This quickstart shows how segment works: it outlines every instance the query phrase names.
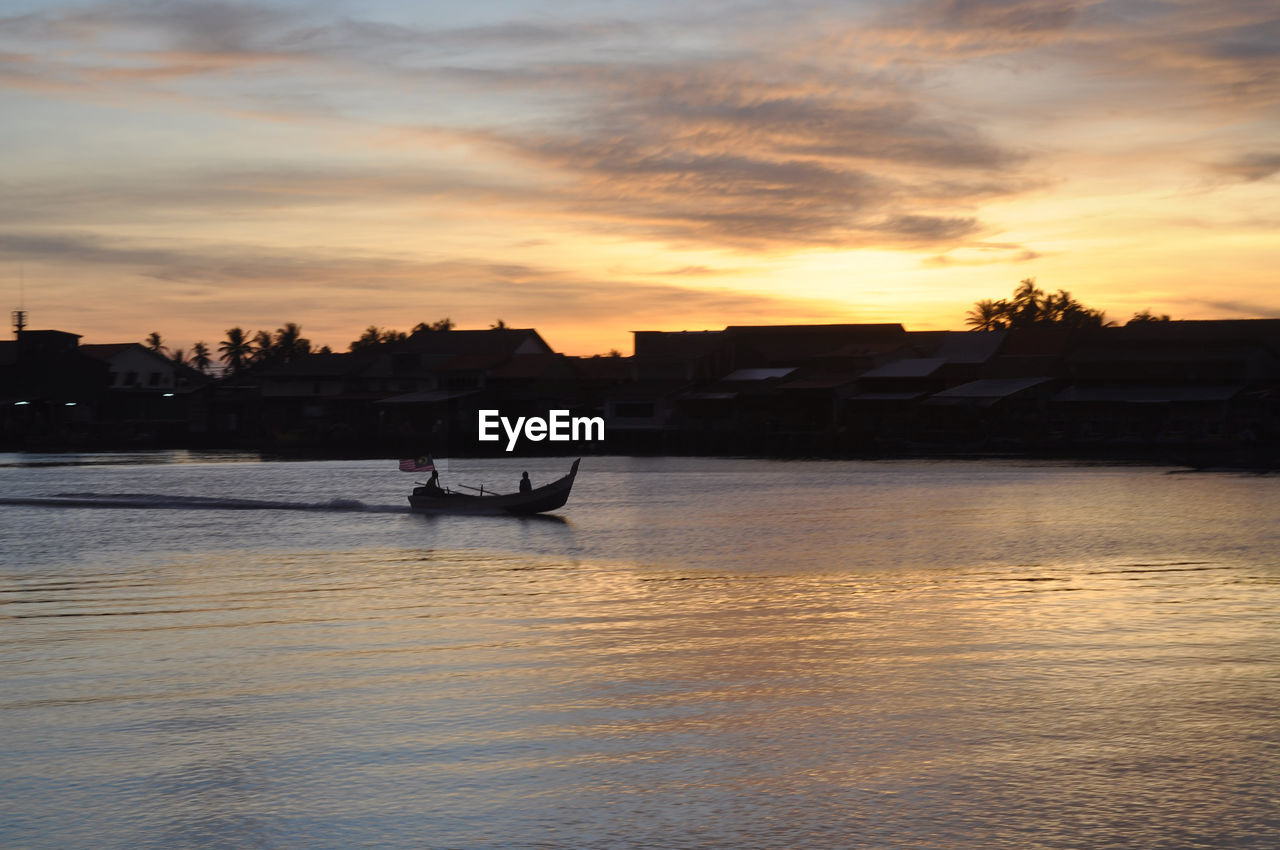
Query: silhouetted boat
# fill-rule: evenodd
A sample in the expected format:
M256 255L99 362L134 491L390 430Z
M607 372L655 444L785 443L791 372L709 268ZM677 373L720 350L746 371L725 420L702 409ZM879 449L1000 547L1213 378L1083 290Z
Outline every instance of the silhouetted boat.
M531 515L559 509L567 502L580 464L580 459L573 462L570 472L560 479L529 491L506 494L465 494L449 491L430 495L426 486L416 487L408 498L413 511L458 513Z

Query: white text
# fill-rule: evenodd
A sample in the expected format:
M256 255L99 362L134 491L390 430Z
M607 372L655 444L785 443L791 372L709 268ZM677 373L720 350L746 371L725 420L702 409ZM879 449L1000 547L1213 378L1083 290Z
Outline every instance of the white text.
M548 417L517 417L514 423L495 409L478 410L478 440L483 441L498 441L502 438L498 431L499 425L507 438L506 452L513 451L520 436L535 442L546 439L551 441L604 440L604 419L600 417L570 417L568 410L551 410Z

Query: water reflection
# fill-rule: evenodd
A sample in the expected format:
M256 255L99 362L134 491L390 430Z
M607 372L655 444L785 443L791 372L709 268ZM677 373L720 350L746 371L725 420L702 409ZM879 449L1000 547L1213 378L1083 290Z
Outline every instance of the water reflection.
M259 453L234 450L196 450L176 449L172 450L158 450L103 452L0 452L0 468L30 468L76 466L101 466L222 463L244 463L257 462L261 459Z
M4 806L0 843L13 846L760 847L1273 847L1280 677L1275 641L1280 582L1271 482L1179 478L1171 488L1150 472L856 466L752 464L708 483L706 470L585 476L562 521L345 512L9 509L0 582ZM395 488L360 466L267 465L236 492L304 502L340 495L389 504ZM29 492L183 493L193 479L162 468L100 471L117 485L68 481L70 470L21 470ZM203 493L233 481L206 467L194 479Z
M442 522L455 522L473 520L478 520L486 522L498 522L504 524L513 524L517 528L531 525L558 526L570 526L569 520L565 517L555 514L513 515L500 513L486 514L456 514L429 512L413 512L414 516L432 525L436 525Z

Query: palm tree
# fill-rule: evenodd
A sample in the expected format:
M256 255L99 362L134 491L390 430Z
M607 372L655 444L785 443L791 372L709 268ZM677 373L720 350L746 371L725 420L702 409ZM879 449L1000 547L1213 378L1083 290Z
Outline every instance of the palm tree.
M251 344L252 348L251 361L256 364L267 362L272 358L273 350L273 343L270 331L260 330L254 333Z
M163 354L167 349L162 340L160 333L152 331L146 338L145 344L148 349L154 352Z
M1035 278L1028 278L1020 281L1019 286L1015 288L1012 298L1008 305L1008 325L1012 327L1024 327L1039 323L1044 319L1047 300L1044 292L1035 287Z
M1006 302L987 299L976 302L975 306L967 313L966 324L970 325L974 330L987 331L1003 329L1005 325L1005 316L1008 306Z
M1034 277L1021 280L1011 299L995 301L989 299L977 302L967 314L966 323L976 330L991 330L1051 325L1070 328L1106 327L1110 325L1103 311L1089 308L1077 301L1065 289L1049 295L1036 287Z
M408 334L394 329L383 329L375 325L369 325L359 338L349 344L349 351L356 351L368 349L381 345L402 342L407 339Z
M252 355L253 349L242 328L234 327L226 331L226 340L219 344L218 348L222 359L232 374L237 373L242 370Z
M507 325L503 319L499 318L493 323L489 327L493 330L503 330L507 329Z
M447 331L451 330L455 327L455 323L450 318L446 317L429 324L421 322L414 326L411 333L418 333L424 331Z
M311 350L310 340L301 337L301 329L298 324L290 322L277 329L271 348L273 356L281 362L288 362L298 357L310 354Z
M1140 312L1134 314L1133 317L1125 324L1135 324L1161 322L1167 322L1171 321L1171 316L1167 314L1154 315L1148 307Z
M356 351L373 347L381 343L384 331L375 325L369 325L359 338L349 344L349 351Z
M203 373L207 373L211 363L210 351L208 345L202 341L197 341L192 346L189 364L194 368Z

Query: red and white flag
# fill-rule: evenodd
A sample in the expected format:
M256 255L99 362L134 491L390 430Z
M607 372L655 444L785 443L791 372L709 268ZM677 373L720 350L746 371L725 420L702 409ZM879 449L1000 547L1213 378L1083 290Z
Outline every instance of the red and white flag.
M431 457L429 455L421 457L406 459L401 459L399 463L399 470L405 472L430 472L435 471L435 466Z

